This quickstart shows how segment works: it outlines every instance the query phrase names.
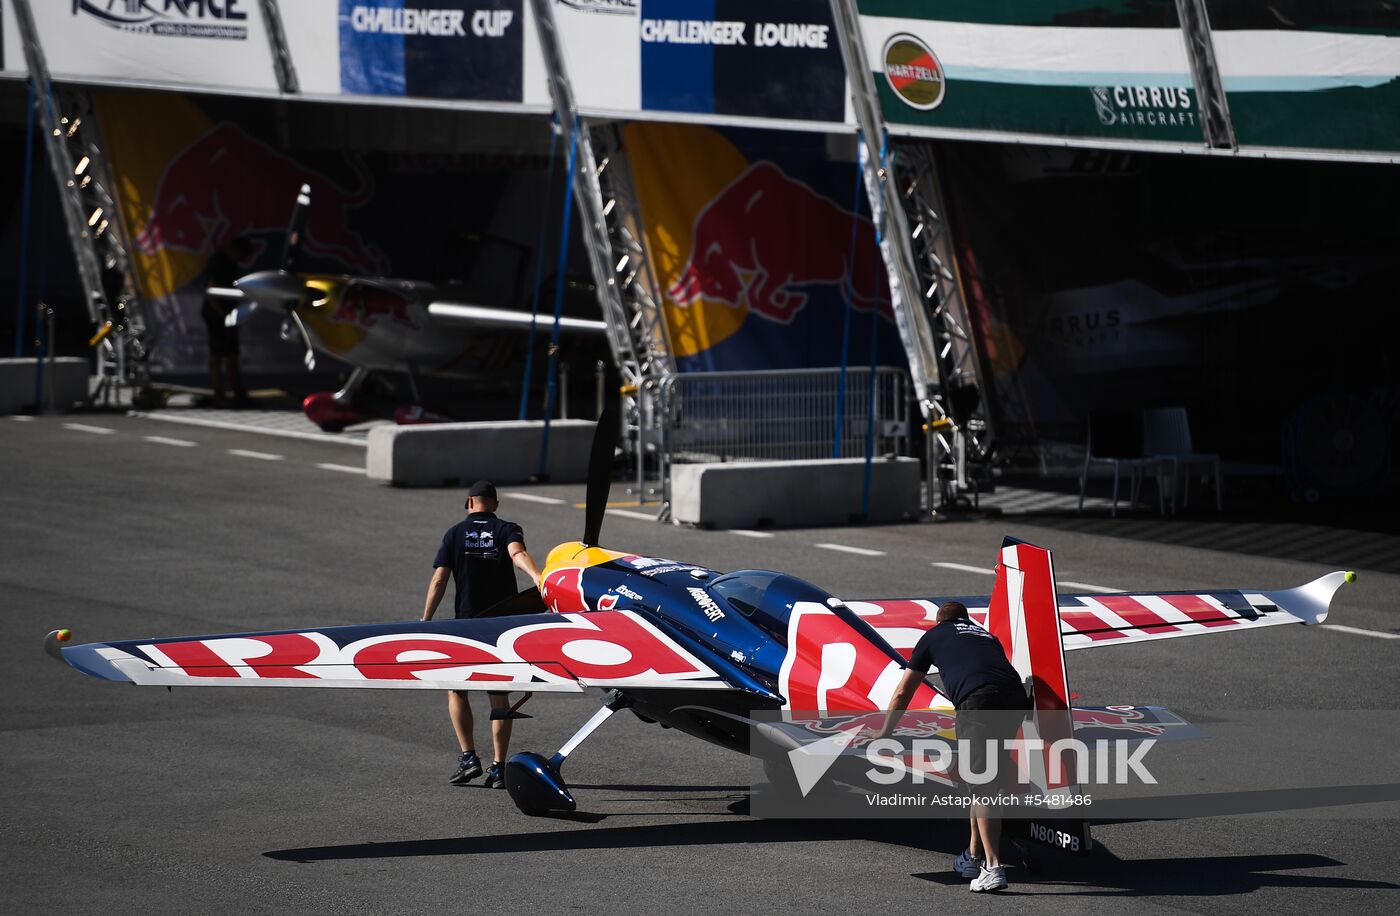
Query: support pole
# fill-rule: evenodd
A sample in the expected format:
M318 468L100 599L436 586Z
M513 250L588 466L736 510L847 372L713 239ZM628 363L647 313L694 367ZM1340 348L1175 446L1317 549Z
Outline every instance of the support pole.
M555 289L554 320L551 335L547 373L548 397L544 414L544 423L537 476L541 479L548 479L548 457L552 416L556 403L558 383L558 354L560 339L560 321L562 313L567 263L569 231L572 219L573 195L566 195L561 227ZM572 122L570 147L565 174L573 174L577 157L581 129L578 119L574 118Z
M852 226L848 251L847 274L850 280L845 291L843 315L840 372L838 380L833 438L832 457L836 459L842 458L849 352L849 343L854 290L858 220L863 176L858 162L854 170L854 187L852 209ZM858 134L857 143L861 140Z
M528 396L533 369L533 356L536 337L545 244L547 240L548 226L547 216L542 215L537 242L531 308L531 322L527 338L526 356L517 418L522 421L527 419ZM559 126L556 118L551 124L551 139L548 163L544 214L548 213L553 187L555 162L558 144ZM569 194L566 175L565 196Z
M31 213L33 142L33 133L36 116L35 105L35 84L32 77L27 80L27 119L23 184L20 249L17 284L16 326L14 344L14 354L16 358L23 356L23 342L27 313L25 301L29 256L29 236Z
M1205 0L1176 0L1179 22L1192 72L1206 143L1213 149L1235 150L1238 146L1226 95L1220 77Z

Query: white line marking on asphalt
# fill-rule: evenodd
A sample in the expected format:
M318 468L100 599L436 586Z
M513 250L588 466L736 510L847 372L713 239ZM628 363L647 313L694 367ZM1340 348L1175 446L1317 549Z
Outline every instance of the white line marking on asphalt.
M1059 586L1084 590L1102 593L1117 593L1123 591L1120 589L1100 586L1086 583L1070 581L1061 581L1057 583Z
M75 431L104 435L116 434L116 430L110 428L94 426L78 423L65 423L63 427Z
M268 461L284 460L282 455L280 455L241 449L229 449L228 454L236 456Z
M326 470L360 475L364 475L366 471L365 467L361 467L329 463L318 463L316 467Z
M962 564L949 562L935 562L930 565L960 571L990 575L995 575L995 570L991 569Z
M841 552L845 552L865 556L884 556L886 552L877 550L830 543L818 543L813 546L820 548Z
M610 508L606 510L607 514L655 522L657 519L655 515L646 513L614 508Z
M198 444L192 441L158 436L144 436L145 440L153 443L179 447L194 447Z
M367 439L358 437L350 438L343 435L305 432L267 428L245 423L238 423L179 416L155 411L149 412L132 410L128 412L128 416L152 420L242 432L348 445L360 448L367 448Z
M10 419L17 422L33 422L34 418L33 416L25 415L11 415Z
M763 531L744 529L729 529L729 533L736 535L745 537L765 539L775 537L772 533Z
M1344 632L1357 635L1361 635L1385 639L1400 639L1400 634L1389 633L1335 624L1322 624L1323 628Z
M515 499L523 501L548 505L564 505L567 501L563 499L518 492L508 492L504 494L503 499Z

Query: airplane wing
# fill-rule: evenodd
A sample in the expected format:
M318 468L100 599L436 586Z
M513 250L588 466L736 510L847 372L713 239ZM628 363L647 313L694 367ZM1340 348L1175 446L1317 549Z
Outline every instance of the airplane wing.
M540 330L551 331L554 320L550 315L533 315L523 312L456 302L435 301L428 304L428 313L433 319L455 325L489 328L529 329L532 325ZM561 330L574 333L589 333L600 334L606 332L606 323L602 321L565 317L561 317L559 321Z
M1327 574L1297 588L1269 591L1232 589L1173 592L1136 592L1058 595L1059 628L1065 650L1137 643L1152 640L1240 631L1281 624L1317 624L1326 619L1333 594L1344 584L1355 580L1355 573L1339 571ZM983 624L992 596L952 596L911 599L854 600L845 602L907 659L922 633L933 626L936 609L947 600L958 600L968 607L971 618Z
M531 614L508 617L409 622L205 636L129 640L64 647L66 630L49 634L45 649L78 670L95 678L158 686L270 686L580 692L589 687L717 689L752 689L721 659L703 657L707 652L648 615L630 611L603 611L584 614Z

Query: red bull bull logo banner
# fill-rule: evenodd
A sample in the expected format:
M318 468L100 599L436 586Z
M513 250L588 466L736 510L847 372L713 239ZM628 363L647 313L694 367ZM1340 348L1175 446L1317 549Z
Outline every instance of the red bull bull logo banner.
M673 350L681 371L728 371L839 366L844 337L853 362L866 362L873 337L881 365L905 365L893 319L886 277L870 218L850 208L857 204L855 163L830 159L823 137L774 132L723 131L697 126L633 124L626 127L626 142L641 205L644 228Z
M1205 144L1190 65L1173 0L1107 5L1079 0L1033 3L952 1L933 4L912 0L859 0L861 31L885 117L893 133L976 131L1201 145Z

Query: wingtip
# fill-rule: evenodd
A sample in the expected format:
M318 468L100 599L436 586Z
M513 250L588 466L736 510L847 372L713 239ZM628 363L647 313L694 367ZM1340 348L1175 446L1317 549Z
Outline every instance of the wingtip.
M1277 607L1309 625L1320 624L1328 618L1332 598L1343 585L1355 582L1357 577L1354 571L1334 571L1296 588L1270 592L1261 592L1263 596Z
M49 632L45 637L44 646L46 653L57 660L64 661L62 654L62 644L70 642L72 638L71 629L61 628Z

